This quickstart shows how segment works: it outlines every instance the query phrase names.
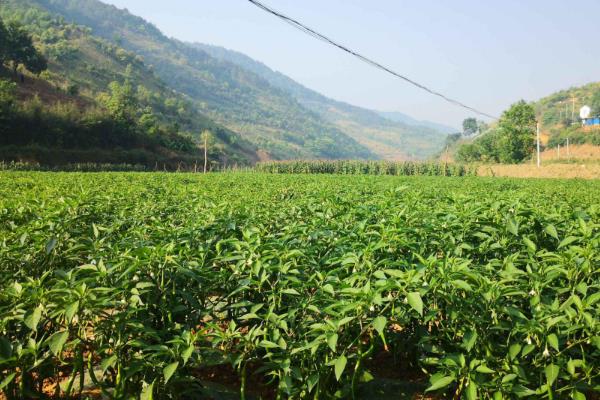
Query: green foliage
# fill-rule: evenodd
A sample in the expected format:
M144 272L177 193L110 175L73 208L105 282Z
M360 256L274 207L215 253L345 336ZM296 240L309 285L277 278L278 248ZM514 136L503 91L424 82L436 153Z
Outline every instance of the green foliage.
M463 134L466 136L470 136L475 134L478 133L479 128L477 119L473 118L468 118L463 121L462 127L463 125Z
M546 147L554 148L558 145L565 146L568 138L570 144L576 145L579 144L590 144L600 146L600 131L585 131L579 126L572 126L565 128L552 131Z
M488 128L484 134L478 137L471 143L465 143L458 148L456 156L459 161L466 162L481 161L488 162L519 163L530 157L535 148L535 140L536 118L533 106L522 101L512 105L501 117L497 125L492 128Z
M15 72L20 64L33 73L38 74L47 69L47 61L41 53L34 47L32 39L28 33L20 24L15 21L11 21L5 25L0 19L0 33L2 40L0 46L0 65L8 61L12 64L13 71Z
M1 122L0 128L3 132L3 129L6 125L5 121L10 117L15 101L16 85L12 82L0 78L0 124Z
M507 163L517 163L523 161L532 154L535 148L535 141L536 119L534 107L522 100L511 106L508 110L504 112L498 123L498 133L497 140L498 158L500 162Z
M429 377L428 391L440 398L593 398L600 383L600 271L599 182L418 177L232 174L207 175L110 173L104 174L1 172L0 181L0 383L7 398L38 398L41 382L64 377L55 397L79 397L84 375L94 377L90 385L110 398L215 398L207 381L213 373L239 375L241 399L255 381L266 387L265 398L350 398L362 389L361 377L378 377L378 370L425 371Z
M27 19L30 8L49 15L45 20L53 32L50 47L55 51L65 52L66 56L58 59L63 63L71 65L75 64L74 68L64 71L64 76L72 76L72 69L79 70L77 58L86 56L88 49L70 38L62 22L57 24L62 28L52 27L53 21L64 18L93 29L94 37L102 41L102 45L121 66L145 62L153 65L153 81L158 77L164 83L161 91L168 92L174 90L185 95L191 109L197 114L201 112L219 124L215 124L227 138L237 142L237 146L230 146L221 139L213 127L206 126L186 127L186 131L196 135L204 129L210 129L229 152L229 159L256 158L255 149L259 146L275 159L306 158L375 158L374 154L347 134L341 129L300 104L295 98L268 83L265 79L237 65L214 58L190 45L166 37L153 25L127 12L95 0L72 1L68 0L7 0L7 7ZM87 74L94 75L102 70L103 66L91 59ZM111 81L123 81L113 76L101 85L103 89ZM178 117L185 121L189 115L177 113ZM119 29L117 42L114 29L117 25ZM73 55L69 48L80 49ZM242 137L231 131L244 132ZM61 31L65 31L66 38L61 38ZM31 19L31 25L41 26ZM133 83L145 83L143 79ZM178 100L183 99L179 93Z
M442 147L446 127L442 127L423 121L412 121L408 123L396 113L380 113L331 99L301 85L290 78L241 53L215 46L195 43L194 47L206 52L214 58L235 64L246 70L254 73L267 81L270 85L281 90L290 95L302 105L367 147L374 153L382 158L386 156L395 158L399 156L423 159L429 157ZM290 135L285 138L294 143L299 141L299 135Z
M600 116L600 90L596 91L591 98L590 104L591 110L591 115L594 116Z
M119 123L126 127L134 126L136 123L136 116L139 105L130 81L127 78L124 84L114 81L109 84L109 94L104 97L103 101L111 116ZM151 117L146 117L144 122L146 126Z
M454 176L475 175L476 170L460 164L412 162L374 161L363 161L339 160L337 161L279 161L263 162L257 163L254 169L259 172L273 173L306 174L331 174L354 175L385 175L408 176L414 175L421 176Z
M14 103L14 116L0 125L0 129L7 132L1 141L4 146L0 153L5 161L24 159L51 165L82 162L97 162L140 163L153 167L156 162L166 163L168 169L173 165L173 155L187 165L198 150L198 133L207 128L215 133L215 144L209 153L211 168L223 167L227 163L245 165L255 158L253 147L237 134L218 125L201 115L190 100L166 87L137 55L90 35L89 29L69 24L36 7L25 8L19 3L0 8L0 17L20 21L21 29L29 34L37 45L52 61L51 71L45 71L41 76L49 85L39 81L33 87L42 88L39 99ZM63 104L46 104L48 98L52 99L57 96L57 91ZM41 151L40 146L53 146L46 151ZM14 146L22 146L21 150L14 152ZM161 155L173 151L168 157ZM99 157L93 157L95 149ZM75 157L69 161L68 155Z

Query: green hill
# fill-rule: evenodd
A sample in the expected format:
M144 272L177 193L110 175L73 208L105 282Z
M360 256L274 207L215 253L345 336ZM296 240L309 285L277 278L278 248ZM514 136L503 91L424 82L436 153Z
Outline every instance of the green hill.
M534 104L541 123L541 128L545 136L547 145L553 147L559 144L564 144L568 137L571 144L580 144L587 143L595 145L600 145L600 130L586 131L582 129L581 122L579 118L579 109L585 105L590 106L592 110L592 116L600 116L600 82L594 82L578 87L574 87L554 93L541 99Z
M6 147L2 152L3 159L23 159L46 162L139 162L144 163L189 161L197 160L204 155L195 143L201 131L210 130L216 139L210 151L210 158L221 165L225 162L247 164L257 160L256 148L238 134L214 122L199 112L197 107L190 98L172 89L162 81L140 56L106 40L93 36L89 28L69 23L65 19L26 2L10 0L0 8L0 17L6 21L17 20L32 37L37 47L48 59L48 70L43 72L40 77L28 76L25 82L16 85L17 95L26 113L39 108L42 118L29 124L23 117L17 122L24 127L21 132L13 126L12 135L4 134L0 144ZM109 121L101 109L103 105L101 99L107 95L111 82L129 83L136 99L137 114L144 123L145 132L133 134L134 139L124 140L125 133ZM14 79L11 73L0 70L0 74L9 79ZM108 126L97 126L104 123Z
M262 77L273 86L280 89L289 94L305 107L315 112L379 156L385 159L408 159L429 157L440 150L444 142L446 134L456 130L431 123L419 123L407 116L404 121L398 120L398 114L390 115L381 115L380 113L328 98L296 82L290 78L241 53L216 46L194 43L194 47L203 51L218 59L231 62Z
M170 87L188 96L199 110L218 123L240 134L254 144L267 157L279 159L294 158L376 158L373 153L314 112L307 109L286 93L272 86L263 78L232 63L215 58L196 48L165 36L153 25L125 11L95 0L9 0L9 4L20 4L21 8L40 7L75 23L89 27L94 35L117 44L141 57L152 66L156 74Z

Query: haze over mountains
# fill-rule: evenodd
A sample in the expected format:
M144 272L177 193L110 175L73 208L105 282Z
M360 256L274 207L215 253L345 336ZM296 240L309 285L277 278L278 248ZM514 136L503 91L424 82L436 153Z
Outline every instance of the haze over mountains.
M9 0L7 5L26 14L29 7L37 8L70 22L90 28L90 34L132 52L143 59L143 63L149 67L168 90L185 97L198 117L208 118L254 146L258 159L328 158L399 159L425 158L439 151L449 130L424 122L419 124L409 118L402 120L394 117L333 100L305 87L289 78L242 54L217 47L201 44L189 44L165 36L152 24L123 10L96 0ZM51 65L65 65L64 59L51 60ZM93 60L85 60L86 52L80 52L85 63L94 64ZM65 79L69 79L69 71L63 71Z

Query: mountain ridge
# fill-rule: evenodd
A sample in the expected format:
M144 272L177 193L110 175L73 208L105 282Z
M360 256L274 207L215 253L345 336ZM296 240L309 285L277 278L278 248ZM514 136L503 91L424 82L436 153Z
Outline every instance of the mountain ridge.
M441 149L447 133L456 129L446 127L448 132L440 132L438 128L423 125L411 124L387 118L377 111L367 109L330 98L314 90L308 88L282 73L275 70L243 53L217 46L201 43L190 43L194 47L202 50L213 56L242 66L261 76L271 84L287 92L297 99L304 106L318 113L354 138L360 143L366 145L382 158L393 159L402 159L425 158L433 155ZM406 148L414 149L414 153L406 152Z
M221 61L176 39L166 37L152 24L128 12L95 0L26 0L54 12L73 22L91 27L93 33L107 40L115 41L128 50L137 53L153 66L158 76L170 86L190 97L204 114L228 128L239 133L275 159L304 158L377 158L372 152L310 110L303 107L292 98L268 84L264 79L231 63Z

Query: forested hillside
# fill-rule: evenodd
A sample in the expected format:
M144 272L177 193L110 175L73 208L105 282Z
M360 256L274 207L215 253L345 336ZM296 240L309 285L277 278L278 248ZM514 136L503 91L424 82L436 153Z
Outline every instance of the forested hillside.
M257 160L255 147L232 131L220 126L198 112L194 103L183 95L169 88L138 55L91 34L91 29L67 22L62 18L35 7L29 7L21 2L12 1L0 7L0 16L12 29L32 38L37 49L47 60L47 67L37 76L18 63L11 63L20 70L0 69L3 79L3 102L8 108L3 122L0 154L4 160L19 159L50 164L76 162L138 163L145 164L195 162L203 157L198 141L201 131L211 131L209 158L216 164L221 165L227 162L246 164Z
M600 145L600 130L583 131L579 114L580 108L587 104L591 109L591 116L600 117L600 82L595 82L579 87L575 87L557 92L543 98L535 103L536 111L541 118L542 129L547 139L547 145L553 147L559 144L564 144L568 137L571 144L582 144L586 143L596 145Z
M425 120L418 120L406 114L399 112L391 111L393 112L386 112L380 111L377 113L385 118L396 122L400 122L412 126L422 126L430 128L446 134L452 134L458 132L457 128L447 125Z
M251 58L241 53L216 46L194 43L193 46L206 52L217 59L228 61L256 74L268 81L271 85L284 91L292 96L305 107L315 112L382 158L387 159L402 159L425 158L440 150L447 134L456 131L450 128L431 123L419 123L409 117L404 121L397 120L397 115L384 116L377 112L355 106L328 98L312 90L307 88L281 73L274 71L262 63Z
M157 75L172 88L187 95L201 111L217 122L239 133L263 151L265 157L278 158L375 158L373 153L314 112L307 109L286 93L274 87L261 77L234 64L210 56L205 52L165 36L153 25L127 12L94 0L9 0L9 4L19 4L21 8L40 7L62 16L67 20L90 27L93 34L115 43L140 56L153 67Z

